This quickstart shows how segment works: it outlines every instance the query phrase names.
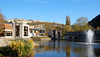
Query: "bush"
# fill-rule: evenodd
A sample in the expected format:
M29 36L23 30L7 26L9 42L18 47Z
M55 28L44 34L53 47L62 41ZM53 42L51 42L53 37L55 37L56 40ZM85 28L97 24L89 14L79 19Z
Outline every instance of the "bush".
M34 47L33 41L30 39L28 40L24 40L12 41L12 44L11 42L10 46L14 52L15 51L16 51L18 55L27 55L31 52L29 51L32 51Z
M32 51L33 53L34 45L34 44L32 40L30 39L28 40L20 40L12 41L12 43L8 46L0 48L0 52L5 54L2 55L15 55L13 56L17 55L16 56L29 55ZM7 52L9 53L4 53Z

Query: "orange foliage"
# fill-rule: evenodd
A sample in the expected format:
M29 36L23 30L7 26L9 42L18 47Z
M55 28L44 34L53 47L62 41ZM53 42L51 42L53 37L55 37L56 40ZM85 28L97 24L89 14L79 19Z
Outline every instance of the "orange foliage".
M3 13L2 15L0 11L0 23L5 23L6 21L4 20L5 16L4 18ZM1 8L0 10L1 12Z

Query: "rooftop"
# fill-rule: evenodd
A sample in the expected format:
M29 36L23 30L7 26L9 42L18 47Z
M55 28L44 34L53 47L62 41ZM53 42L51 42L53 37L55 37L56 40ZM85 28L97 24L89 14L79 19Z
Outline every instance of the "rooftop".
M0 24L0 29L8 29L13 30L13 28L8 24Z

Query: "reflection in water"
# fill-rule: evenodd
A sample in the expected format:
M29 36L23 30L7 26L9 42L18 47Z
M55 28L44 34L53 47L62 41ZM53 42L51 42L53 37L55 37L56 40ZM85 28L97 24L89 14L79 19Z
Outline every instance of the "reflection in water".
M94 56L94 52L93 47L92 45L88 45L87 50L88 54L87 52L88 56L89 57L93 57Z
M71 45L69 44L67 44L66 51L66 57L71 57Z
M76 56L79 57L93 57L94 56L94 52L93 47L92 45L78 45L77 47L73 47L73 51Z
M80 46L76 47L73 47L73 50L72 50L76 57L88 57L86 56L87 52L86 50L83 45L81 48Z
M51 42L47 42L45 43L40 45L38 49L37 47L35 50L35 54L36 53L34 57L95 57L100 56L100 46L98 45L86 45L82 44L84 45L80 44L75 44L75 42L59 41L61 42L55 41L49 41Z
M96 57L100 57L100 47L98 48L93 49L95 50L94 53L96 56Z

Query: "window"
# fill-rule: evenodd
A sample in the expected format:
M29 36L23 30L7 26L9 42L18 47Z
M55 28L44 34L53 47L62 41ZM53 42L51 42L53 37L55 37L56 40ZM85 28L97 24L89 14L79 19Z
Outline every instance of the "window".
M34 33L36 33L36 30L34 30Z
M12 36L12 32L10 31L6 31L5 34L6 32L6 36Z
M16 26L16 36L19 36L19 26Z
M38 32L42 33L45 33L45 30L41 30Z
M30 29L30 33L32 33L32 29Z
M24 36L28 36L28 27L24 26Z

